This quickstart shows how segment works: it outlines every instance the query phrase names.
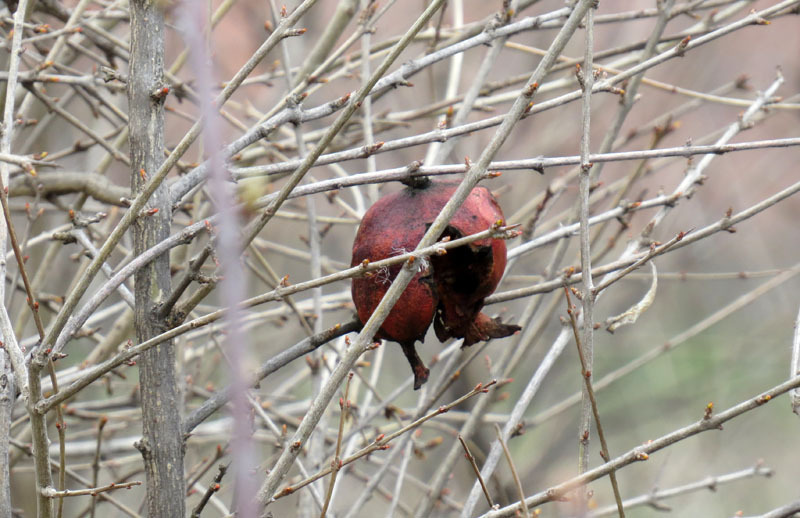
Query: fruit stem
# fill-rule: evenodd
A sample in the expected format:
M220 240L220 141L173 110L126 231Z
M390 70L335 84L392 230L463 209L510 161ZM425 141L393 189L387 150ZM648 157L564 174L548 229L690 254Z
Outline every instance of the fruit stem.
M410 176L400 181L405 185L410 188L422 189L428 187L431 183L431 179L427 176Z

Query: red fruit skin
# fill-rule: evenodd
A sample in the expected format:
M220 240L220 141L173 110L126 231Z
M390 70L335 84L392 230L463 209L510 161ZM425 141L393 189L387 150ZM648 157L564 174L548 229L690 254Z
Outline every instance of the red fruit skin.
M422 341L431 322L435 320L437 337L442 341L450 337L465 338L465 346L492 337L507 336L520 328L513 326L504 326L480 313L484 298L493 292L502 277L506 264L506 245L502 239L486 238L451 250L443 256L434 256L424 263L391 311L376 336L401 343L415 375L415 389L427 379L428 371L419 359L413 345L416 340ZM458 183L434 181L422 187L411 187L383 197L370 208L363 218L354 242L351 266L359 265L366 259L372 262L414 250L430 225L458 187ZM455 215L443 235L454 239L486 230L493 224L504 221L503 212L487 188L475 187ZM397 265L368 277L353 278L352 295L360 320L365 324L403 265Z
M436 216L424 212L425 208L413 188L382 197L364 215L354 242L351 266L359 265L366 259L372 262L414 250L426 231L426 225ZM389 314L379 331L377 337L410 344L417 340L422 341L432 321L438 299L430 284L423 279L427 272L421 271L416 274ZM366 322L383 297L403 265L398 264L386 269L380 270L368 277L354 278L352 284L352 296L362 324Z

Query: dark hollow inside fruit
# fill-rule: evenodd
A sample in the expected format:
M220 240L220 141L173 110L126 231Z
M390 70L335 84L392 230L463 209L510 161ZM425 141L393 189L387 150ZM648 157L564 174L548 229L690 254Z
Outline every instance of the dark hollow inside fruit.
M484 297L476 294L485 293L494 265L491 245L472 243L448 250L446 254L430 256L430 273L422 280L431 285L439 300L434 318L434 329L437 337L441 343L452 337L464 339L463 348L480 341L509 336L520 330L520 326L504 324L498 319L492 319L481 312L484 302ZM400 343L414 375L414 390L419 389L428 379L429 371L417 353L414 342ZM452 240L464 237L457 228L449 225L438 239L448 238Z
M462 347L469 346L479 341L509 336L520 330L519 326L502 324L499 319L491 319L480 312L484 304L484 294L493 292L492 275L495 266L491 245L475 242L449 250L447 254L431 257L432 275L439 298L437 309L434 319L434 328L437 338L442 342L452 337L465 339ZM463 237L462 232L449 225L440 238L446 237L457 239Z
M477 290L483 280L490 275L492 267L492 247L488 245L480 245L468 244L449 250L446 254L431 256L430 260L433 268L433 276L439 290L445 289L453 293L464 297L468 297ZM439 241L444 238L457 239L464 237L458 229L448 225L444 233L439 237Z

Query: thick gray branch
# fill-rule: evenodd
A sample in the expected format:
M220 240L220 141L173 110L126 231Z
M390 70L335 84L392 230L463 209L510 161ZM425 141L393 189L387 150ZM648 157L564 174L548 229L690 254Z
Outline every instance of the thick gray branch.
M137 445L143 456L146 476L146 506L148 516L185 516L185 490L181 433L181 397L178 389L173 341L169 340L141 355L139 376L142 404L143 438ZM163 100L151 95L163 85L164 35L163 12L159 6L146 0L133 0L131 4L131 55L128 93L130 118L131 178L132 192L140 194L147 180L163 164L164 132ZM169 255L165 253L135 272L135 294L134 325L137 341L143 342L163 331L164 323L158 321L154 309L170 292L170 268ZM139 218L133 223L134 252L137 256L170 235L171 214L167 186L161 183L154 191L147 204L158 213Z
M36 177L25 175L17 176L10 181L9 190L9 197L24 196L34 196L38 194L43 197L56 196L81 192L100 202L118 206L127 206L123 199L130 197L130 189L113 183L106 177L97 173L57 171L55 172L39 173Z

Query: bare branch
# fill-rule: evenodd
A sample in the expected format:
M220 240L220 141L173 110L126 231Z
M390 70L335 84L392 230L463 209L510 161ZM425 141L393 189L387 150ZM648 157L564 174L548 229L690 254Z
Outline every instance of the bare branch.
M800 376L791 379L718 414L704 417L692 424L669 433L645 444L634 448L614 459L581 475L525 499L526 504L530 507L535 507L543 503L556 500L580 486L609 474L610 472L637 462L648 460L651 454L694 435L711 430L718 430L722 424L736 417L760 407L778 396L800 386ZM491 511L483 515L482 518L496 518L514 516L519 504L513 504L495 511Z

